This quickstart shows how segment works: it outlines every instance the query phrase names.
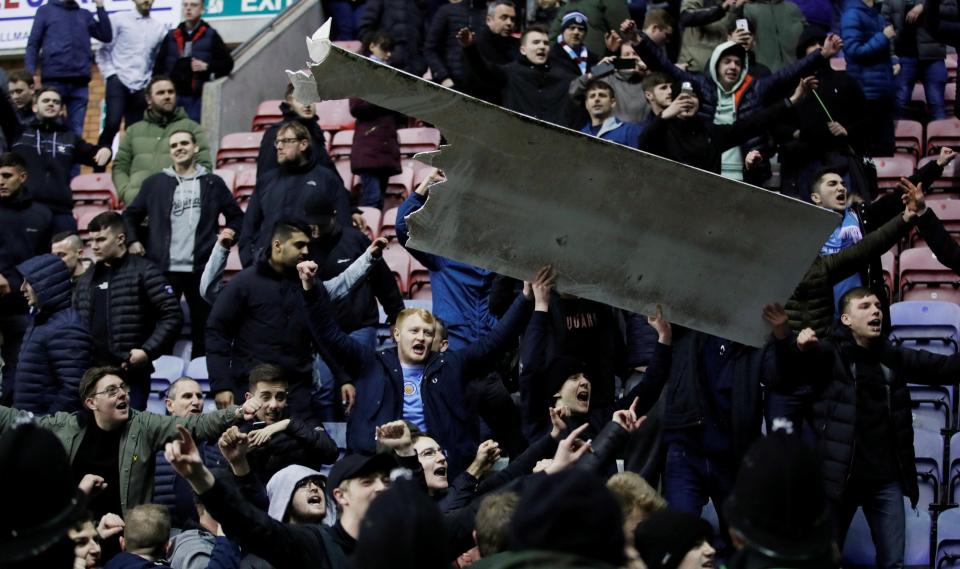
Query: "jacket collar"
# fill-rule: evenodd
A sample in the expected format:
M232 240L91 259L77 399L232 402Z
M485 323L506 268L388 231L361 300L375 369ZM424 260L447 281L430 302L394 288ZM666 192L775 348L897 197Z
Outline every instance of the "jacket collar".
M603 122L598 133L597 132L597 137L600 138L604 135L622 126L623 122L616 117L612 115Z

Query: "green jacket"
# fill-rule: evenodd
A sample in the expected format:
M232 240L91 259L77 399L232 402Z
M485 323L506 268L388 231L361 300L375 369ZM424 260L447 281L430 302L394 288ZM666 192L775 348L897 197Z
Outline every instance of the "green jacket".
M172 161L169 155L169 135L176 131L183 130L193 133L200 148L196 161L209 171L213 170L209 145L201 125L188 118L182 107L176 107L172 117L164 117L150 110L145 111L144 119L129 127L122 138L113 164L112 179L121 200L127 204L131 204L139 192L142 182L148 177L172 166Z
M835 311L833 286L844 279L864 270L870 260L880 256L896 244L900 238L906 235L912 224L904 221L902 215L898 215L874 231L866 234L861 241L835 254L818 256L784 307L788 315L790 328L797 332L808 327L813 328L819 338L825 338L834 320Z
M130 410L130 416L123 428L120 447L120 474L119 478L121 506L125 512L132 507L151 502L154 484L155 454L164 448L166 443L178 438L177 423L184 424L196 440L211 440L220 436L223 432L237 421L237 406L231 406L225 409L188 418L180 418ZM33 419L38 425L51 431L59 438L73 462L87 428L80 425L76 413L60 412L50 416L37 417ZM26 412L0 405L0 433L4 432L18 421L31 416Z
M797 4L791 1L777 0L756 0L745 5L743 9L744 17L752 22L756 31L754 54L757 62L768 67L774 73L795 61L796 46L800 36L806 25L806 20Z
M555 46L557 37L561 32L561 23L563 16L570 12L577 11L581 12L588 18L588 30L584 38L584 42L588 50L598 57L603 57L607 51L604 36L609 30L619 30L620 24L630 17L625 0L570 0L558 10L554 21L551 25L550 34L551 45Z
M732 9L728 11L722 8L722 0L683 0L681 4L681 22L689 17L691 23L681 26L683 30L680 55L677 64L687 64L687 70L692 73L703 73L716 47L727 40L728 32L728 25L734 22L737 18L742 17L741 9Z

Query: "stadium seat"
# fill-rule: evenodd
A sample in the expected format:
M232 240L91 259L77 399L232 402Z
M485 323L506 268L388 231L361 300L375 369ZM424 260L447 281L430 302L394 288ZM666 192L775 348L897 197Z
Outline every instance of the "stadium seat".
M332 43L337 46L345 50L355 53L359 54L362 49L362 44L360 41L350 40L343 40L341 41L333 41Z
M945 61L948 74L948 78L951 82L955 84L955 80L957 76L958 57L956 52L948 53L945 58Z
M917 508L927 511L930 503L939 502L939 490L941 486L944 443L943 437L939 431L932 431L921 428L914 428L914 439L915 461L920 492L920 501Z
M167 355L163 355L153 361L154 371L151 375L151 378L157 378L164 379L171 382L183 375L184 369L184 361L179 357Z
M154 393L158 394L165 395L169 389L170 385L173 381L162 378L154 377L150 379L150 393Z
M957 95L957 87L956 83L948 83L945 87L945 102L948 107L952 107L955 103Z
M949 443L949 453L950 459L949 468L947 472L947 484L949 495L949 503L955 504L959 503L960 497L957 490L960 489L960 433L954 433L951 437Z
M363 207L359 207L368 229L366 233L371 239L375 239L379 235L383 214L379 209L371 207Z
M878 188L882 190L896 188L901 178L908 177L914 173L916 166L916 159L911 156L900 154L895 156L878 158L874 159L877 168L878 184Z
M943 386L909 385L913 418L913 427L917 430L922 429L939 433L941 429L944 429L951 425L952 410L951 405L952 395L950 390Z
M173 350L173 355L180 358L185 362L189 362L191 360L192 348L192 341L188 339L182 339L175 342Z
M333 131L352 130L355 125L355 118L350 114L348 98L338 100L329 100L316 103L316 112L319 119L320 126L325 130Z
M101 203L78 203L73 206L72 214L74 218L79 221L82 217L88 221L98 214L111 210L109 205Z
M408 166L403 166L402 173L390 177L386 193L384 208L386 209L399 206L404 200L414 189L414 170Z
M191 360L187 367L185 375L199 381L202 380L209 380L209 376L207 366L206 356L198 357ZM207 389L209 389L209 383L207 383Z
M224 270L223 283L227 283L234 276L244 269L240 260L238 247L235 246L231 248L227 258L227 262Z
M845 58L841 57L834 57L830 59L830 64L832 68L837 71L846 71L846 63Z
M119 205L119 200L110 175L106 173L89 173L78 175L71 180L70 185L74 203L101 203L106 204L112 209L117 209Z
M257 168L240 170L236 177L236 181L234 189L234 196L238 198L244 196L252 196L256 186Z
M896 145L898 153L904 152L913 156L915 160L919 159L923 153L923 126L919 121L905 120L898 120L896 123Z
M237 171L228 169L216 169L212 172L221 178L228 189L233 193L236 185Z
M932 210L943 224L945 228L955 239L960 238L960 199L953 199L948 197L943 200L944 194L934 194L926 202L927 207ZM910 247L926 246L925 242L920 235L915 229L911 232L910 241Z
M348 159L341 159L333 162L337 172L340 176L345 188L352 193L360 186L359 181L359 177L355 176L352 172L350 163Z
M81 238L85 240L89 238L89 233L87 228L91 220L97 215L103 211L101 210L82 210L79 215L75 214L75 217L77 221L78 229L78 233Z
M398 130L398 136L401 154L411 156L420 152L428 152L438 149L441 141L441 135L439 130L434 128L420 127L422 128L407 128Z
M927 124L927 135L926 139L927 149L927 154L932 155L938 153L941 146L950 146L955 147L960 146L960 119L954 117L932 121Z
M882 255L881 258L883 276L891 301L895 292L894 283L894 278L896 261L896 257L894 253L890 251Z
M152 413L159 415L166 415L166 411L165 398L155 393L151 392L148 396L147 401L146 411Z
M937 520L937 543L934 568L939 569L960 569L960 508L953 508L940 513Z
M238 162L249 162L255 164L259 153L260 146L263 136L263 132L240 132L225 135L221 140L220 146L217 153L216 168L232 168L232 164Z
M390 241L396 241L396 220L398 209L397 207L384 210L383 214L379 236L387 238Z
M906 301L893 304L890 308L891 326L890 340L894 345L926 350L945 355L953 354L960 349L960 307L951 302L935 301Z
M283 100L267 100L261 102L258 106L256 113L252 121L251 130L255 132L265 130L273 124L281 121L283 117L279 107Z
M903 251L900 256L900 295L902 300L940 300L960 303L960 278L952 271L940 263L928 248L916 248Z
M335 133L332 138L330 146L330 157L335 160L340 157L349 157L351 150L353 139L353 130L346 130Z
M432 299L432 293L429 270L416 259L415 257L411 256L410 274L408 284L410 299Z
M404 248L396 244L392 244L383 250L383 259L394 274L401 293L406 294L408 290L408 279L410 270L411 256Z

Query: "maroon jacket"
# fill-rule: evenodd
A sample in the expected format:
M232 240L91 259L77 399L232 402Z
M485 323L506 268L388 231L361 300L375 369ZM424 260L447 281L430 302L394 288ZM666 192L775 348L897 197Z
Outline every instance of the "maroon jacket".
M401 173L400 152L397 130L397 122L402 116L395 112L372 104L360 99L350 98L349 109L356 120L351 152L351 169L353 173L380 171L392 175Z

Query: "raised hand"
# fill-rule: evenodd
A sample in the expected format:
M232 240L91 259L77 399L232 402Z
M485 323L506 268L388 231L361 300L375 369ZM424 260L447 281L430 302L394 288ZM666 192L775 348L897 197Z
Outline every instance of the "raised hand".
M802 351L806 351L813 348L819 341L814 330L811 328L805 328L798 334L796 342L798 348Z
M311 290L313 287L316 274L319 266L313 261L304 261L297 264L297 270L303 289L307 291Z
M230 249L233 245L235 241L236 236L236 232L232 229L228 228L223 228L217 238L218 243L225 249Z
M96 530L98 535L101 540L107 539L121 533L124 530L125 524L124 520L118 515L113 513L104 514L99 521Z
M92 474L85 474L78 485L78 489L88 496L92 496L98 493L107 487L107 484L104 479L100 476Z
M379 237L375 239L367 249L374 259L381 258L383 250L387 247L388 243L387 238L383 237Z
M479 445L475 458L467 470L475 478L479 478L485 475L494 465L501 456L501 451L497 442L490 440L486 440Z
M646 416L637 417L636 412L636 408L639 398L635 397L629 409L615 411L611 420L622 427L628 433L632 433L636 431L642 423L646 420Z
M625 19L620 25L619 30L619 34L622 40L629 43L634 44L640 41L640 36L636 22L631 19Z
M587 452L591 450L591 441L581 441L578 437L589 425L589 423L585 423L573 431L559 443L552 464L545 470L549 475L563 470L576 463Z
M791 103L795 104L805 96L818 87L819 83L815 76L811 76L801 79L793 94L790 98Z
M476 35L473 31L466 27L464 27L458 31L456 36L462 48L468 47L474 43Z
M829 59L841 51L843 47L843 40L839 35L830 33L826 38L821 49L821 53L824 58Z
M249 421L256 417L257 411L262 407L263 403L260 399L250 397L252 398L246 400L238 411L238 416L242 416L243 419Z
M524 294L529 299L528 291L532 294L535 302L535 309L541 311L548 311L549 305L550 295L556 279L556 273L549 264L540 268L528 289L525 282Z
M197 446L189 432L183 425L178 424L177 429L181 438L165 444L164 456L174 469L174 471L188 481L198 494L203 493L214 485L214 478L212 474L204 465Z
M550 434L550 437L555 440L559 440L561 434L567 430L567 426L565 420L570 414L569 408L565 406L561 406L560 408L554 408L552 407L548 409L552 427Z
M405 421L397 420L385 424L375 428L375 440L387 448L403 456L407 456L412 448L412 436L409 427Z
M226 430L221 436L218 441L218 446L223 456L231 465L245 461L246 456L249 449L249 435L241 432L238 427L234 426Z
M788 316L782 305L776 303L765 305L762 312L763 318L770 326L774 335L777 339L782 340L788 337L790 333L789 322Z
M663 316L662 306L658 303L655 308L655 315L647 317L648 323L658 332L658 342L665 345L670 345L672 341L672 325Z
M925 198L922 189L922 184L915 185L906 178L901 178L898 187L903 192L902 201L905 206L904 216L903 217L905 221L909 221L916 216L922 215L926 211Z
M942 167L948 165L956 156L956 151L952 148L948 146L945 146L941 148L939 155L937 159L937 163Z

